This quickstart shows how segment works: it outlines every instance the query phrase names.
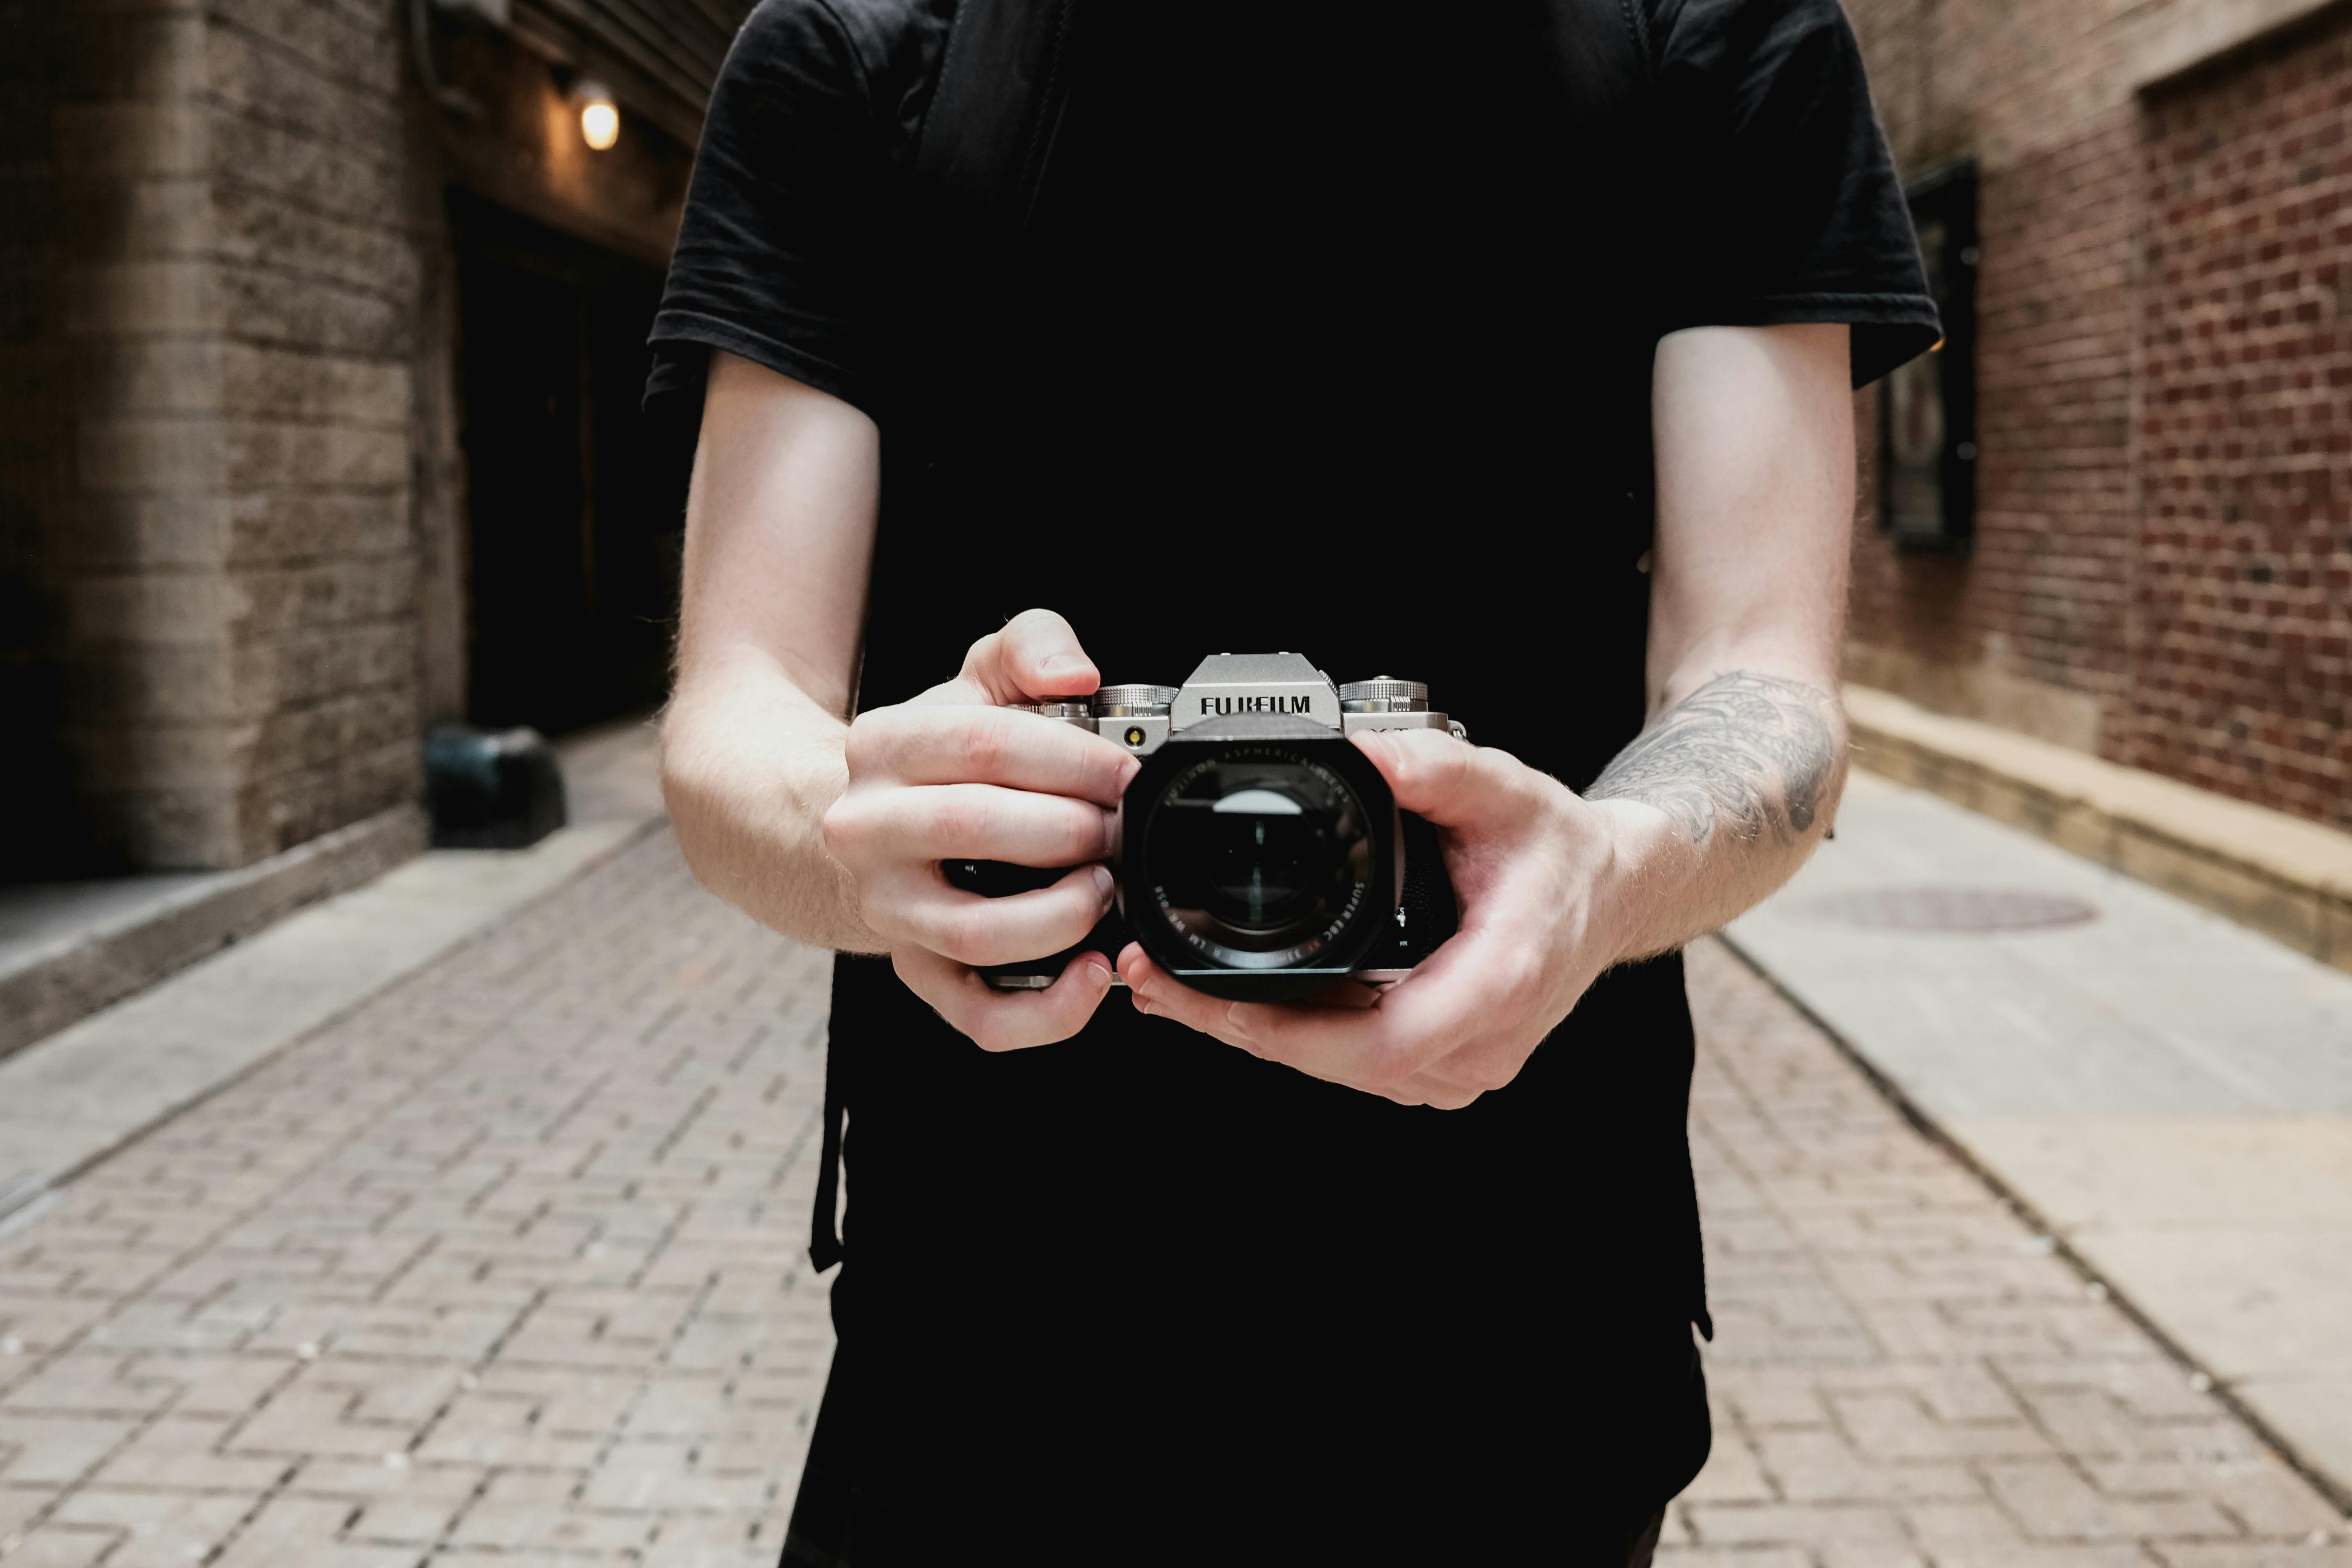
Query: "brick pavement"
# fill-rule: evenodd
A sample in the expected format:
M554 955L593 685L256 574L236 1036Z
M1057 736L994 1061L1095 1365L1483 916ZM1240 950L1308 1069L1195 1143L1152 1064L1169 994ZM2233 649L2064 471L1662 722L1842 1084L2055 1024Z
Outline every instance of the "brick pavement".
M1916 1131L1825 1037L1717 942L1689 953L1701 1047L1691 1115L1717 1336L1707 1360L1717 1428L1714 1459L1675 1510L1664 1563L1791 1568L2352 1568L2346 1521L2050 1247L1948 1152Z
M406 1568L475 1561L690 1565L772 1562L830 1351L824 1288L803 1258L822 1075L824 965L698 893L661 835L376 999L102 1164L0 1241L0 1557L8 1567ZM1693 1116L1720 1332L1709 1359L1718 1403L1718 1456L1674 1513L1664 1560L1685 1565L2143 1564L2166 1568L2352 1568L2342 1521L1940 1151L1908 1128L1827 1042L1717 946L1692 954L1704 1041Z
M0 1558L10 1568L219 1563L222 1568L386 1568L499 1556L541 1562L772 1563L831 1348L824 1290L803 1259L822 1079L825 965L699 893L662 834L374 1000L90 1172L0 1251Z

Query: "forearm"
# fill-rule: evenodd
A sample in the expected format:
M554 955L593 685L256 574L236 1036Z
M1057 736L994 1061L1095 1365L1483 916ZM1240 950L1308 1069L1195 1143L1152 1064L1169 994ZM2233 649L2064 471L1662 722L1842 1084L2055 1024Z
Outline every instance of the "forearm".
M1661 340L1653 386L1657 498L1648 659L1651 721L1585 793L1609 826L1610 851L1595 893L1595 915L1619 960L1668 951L1723 924L1783 884L1826 835L1845 779L1846 727L1836 687L1853 504L1854 456L1848 329L1838 324L1695 329Z
M767 926L809 944L843 951L881 952L888 946L858 918L856 894L848 874L825 848L822 829L825 814L845 789L845 721L801 690L774 661L749 648L681 680L662 725L664 794L683 852L698 880Z
M1600 903L1626 960L1668 951L1724 924L1786 882L1828 833L1845 779L1847 736L1842 706L1829 683L1762 666L1746 665L1705 676L1665 707L1585 793L1612 826L1612 849Z

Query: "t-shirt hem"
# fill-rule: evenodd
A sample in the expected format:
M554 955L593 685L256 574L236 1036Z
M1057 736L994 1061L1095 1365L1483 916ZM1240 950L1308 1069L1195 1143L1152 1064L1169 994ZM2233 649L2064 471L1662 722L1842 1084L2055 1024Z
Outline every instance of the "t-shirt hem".
M657 353L667 345L691 344L723 350L873 414L871 393L857 378L836 364L772 337L749 330L740 324L698 311L672 308L658 312L647 342ZM648 384L647 404L701 384L702 375L657 375Z

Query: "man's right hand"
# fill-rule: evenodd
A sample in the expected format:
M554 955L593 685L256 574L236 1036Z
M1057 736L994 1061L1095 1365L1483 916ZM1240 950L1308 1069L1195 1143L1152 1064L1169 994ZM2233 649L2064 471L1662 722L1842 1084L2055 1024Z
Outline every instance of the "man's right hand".
M1080 952L1047 990L1000 993L986 986L972 966L1024 961L1060 952L1084 940L1110 904L1112 879L1107 867L1119 796L1139 765L1123 749L1088 731L1004 706L1092 694L1100 678L1066 621L1050 611L1030 610L972 646L958 677L903 704L859 713L846 733L847 789L823 818L824 846L854 877L863 921L889 944L896 972L952 1026L991 1051L1055 1043L1080 1031L1108 991L1114 955ZM1048 888L996 900L961 890L944 880L941 860L986 859L1073 870Z

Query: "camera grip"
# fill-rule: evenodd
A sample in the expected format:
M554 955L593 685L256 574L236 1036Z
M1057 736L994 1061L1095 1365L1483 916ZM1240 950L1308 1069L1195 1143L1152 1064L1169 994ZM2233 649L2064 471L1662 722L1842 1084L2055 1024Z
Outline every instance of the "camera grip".
M1092 950L1114 962L1133 936L1114 904L1084 942L1050 957L1003 964L979 966L978 973L996 989L1042 989L1055 982L1077 952ZM948 860L941 863L942 874L951 886L989 898L1007 897L1052 886L1069 873L1070 868L1034 868L990 860Z
M1458 931L1458 903L1444 863L1436 827L1417 814L1400 810L1398 845L1403 866L1398 920L1391 938L1384 938L1365 959L1361 967L1371 970L1409 970L1423 961Z

